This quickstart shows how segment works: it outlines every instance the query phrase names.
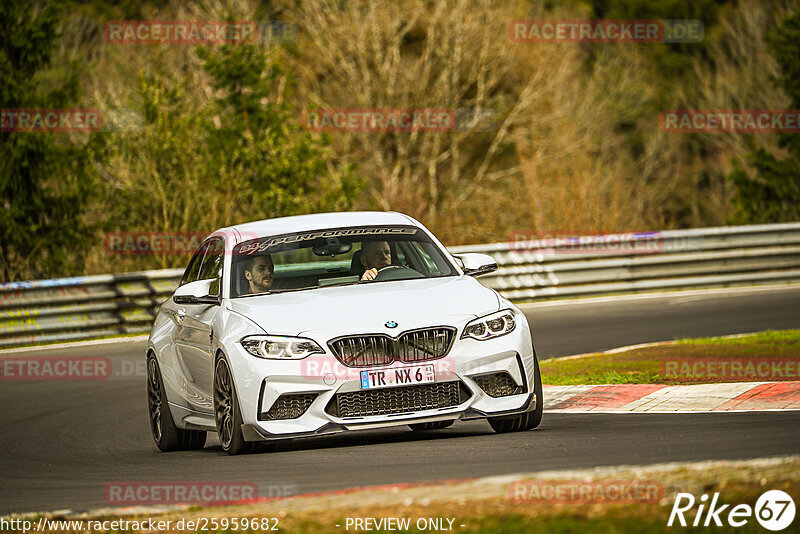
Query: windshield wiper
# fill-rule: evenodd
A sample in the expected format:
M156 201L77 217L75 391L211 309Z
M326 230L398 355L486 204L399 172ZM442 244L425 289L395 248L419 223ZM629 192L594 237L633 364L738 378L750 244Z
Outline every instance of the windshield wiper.
M296 288L276 289L269 290L269 294L285 293L290 292L301 291L313 289L315 289L319 286L310 286L306 287Z
M355 285L361 282L359 281L355 281L351 282L343 282L334 284L330 284L322 286L318 286L319 288L336 287L346 286L351 285Z

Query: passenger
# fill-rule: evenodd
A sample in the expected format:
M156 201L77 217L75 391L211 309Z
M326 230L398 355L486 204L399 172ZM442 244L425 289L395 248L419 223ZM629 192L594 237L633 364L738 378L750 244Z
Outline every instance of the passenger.
M262 255L250 258L245 261L245 267L244 274L249 283L249 294L255 294L269 292L274 280L274 265L270 255Z

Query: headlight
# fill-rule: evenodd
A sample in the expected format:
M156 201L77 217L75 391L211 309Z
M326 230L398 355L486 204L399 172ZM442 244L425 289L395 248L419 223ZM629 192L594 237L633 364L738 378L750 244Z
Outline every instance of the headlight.
M476 319L467 324L461 337L462 339L469 338L480 340L492 339L509 333L515 329L514 311L510 310L502 310L477 319Z
M324 353L323 349L315 342L310 339L293 337L273 336L257 335L243 338L240 342L247 352L254 356L261 358L282 360L283 359L302 359L312 354L319 353Z

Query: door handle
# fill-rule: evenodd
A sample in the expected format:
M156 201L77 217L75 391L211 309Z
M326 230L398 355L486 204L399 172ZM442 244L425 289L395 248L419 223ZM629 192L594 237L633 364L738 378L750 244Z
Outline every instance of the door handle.
M186 312L185 309L181 308L182 309L178 309L176 313L176 317L178 321L182 321L185 317L186 316Z

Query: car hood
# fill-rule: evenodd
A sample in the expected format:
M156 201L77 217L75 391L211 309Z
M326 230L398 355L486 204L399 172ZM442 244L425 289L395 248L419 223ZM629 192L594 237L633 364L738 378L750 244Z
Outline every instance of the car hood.
M310 335L314 332L330 337L348 333L368 332L372 333L383 332L395 335L406 330L428 326L455 324L496 311L499 307L499 301L495 292L468 276L431 279L377 282L232 299L227 303L230 309L251 319L268 333L274 335ZM398 326L390 330L384 325L391 320Z

